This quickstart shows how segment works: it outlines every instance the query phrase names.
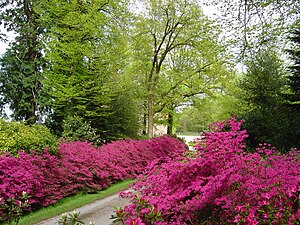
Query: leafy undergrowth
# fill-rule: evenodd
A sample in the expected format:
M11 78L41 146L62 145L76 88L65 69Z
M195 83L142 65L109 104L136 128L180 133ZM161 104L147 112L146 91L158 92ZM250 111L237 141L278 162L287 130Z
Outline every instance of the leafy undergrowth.
M117 211L115 217L121 224L132 225L147 225L151 224L160 225L220 224L300 224L300 156L299 151L293 150L288 154L279 154L271 145L263 144L253 153L246 152L244 142L247 136L246 131L240 129L241 123L234 118L222 123L216 123L211 128L213 132L207 132L202 140L195 147L198 153L189 158L180 156L172 159L159 159L150 164L134 185L135 192L121 195L130 199L132 203Z
M167 136L163 136L149 140L138 141L132 140L124 140L111 143L103 146L99 149L86 142L76 142L62 143L59 147L57 155L51 155L46 151L42 154L28 154L20 152L18 158L8 154L0 157L0 214L2 221L13 219L26 212L50 205L67 196L73 195L79 191L83 191L89 193L98 191L103 189L118 181L134 178L143 171L145 167L152 161L159 158L165 158L174 157L178 154L182 154L186 149L183 143ZM29 199L25 199L23 204L21 197L25 192ZM20 203L29 207L24 208L19 208Z

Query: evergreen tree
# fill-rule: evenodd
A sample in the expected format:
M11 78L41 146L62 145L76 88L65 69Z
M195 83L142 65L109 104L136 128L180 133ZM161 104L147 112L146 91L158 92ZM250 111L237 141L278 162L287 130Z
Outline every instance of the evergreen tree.
M291 35L289 38L292 42L293 48L288 50L287 50L293 62L293 64L289 67L291 74L288 78L289 78L289 82L288 84L292 92L292 93L289 97L291 102L296 105L300 105L300 24L299 20L297 20L294 25L292 30Z
M1 70L0 71L0 92L1 96L0 107L4 110L5 105L8 104L13 112L12 117L16 120L24 120L28 123L35 123L39 118L41 109L38 100L39 93L41 89L41 76L43 61L41 44L40 43L40 36L42 33L42 29L39 25L38 20L39 16L34 9L35 0L24 0L10 1L2 0L0 3L0 19L7 31L13 31L16 35L15 40L11 43L9 48L5 54L0 59Z
M244 126L249 135L248 142L249 146L254 148L260 143L269 143L277 147L278 151L287 151L291 148L295 147L298 148L300 143L299 134L299 113L298 113L290 107L284 104L283 92L285 87L286 77L286 71L283 66L283 62L279 60L276 52L268 50L260 50L255 56L252 61L247 62L248 69L241 82L241 87L244 93L242 99L248 103L248 110L245 110L243 114L239 114L245 121Z
M244 75L241 81L241 87L244 91L243 99L248 102L251 108L273 108L280 104L282 99L280 98L283 87L286 73L283 67L283 61L280 60L277 53L271 49L263 49L253 54L251 59L246 61L247 71Z

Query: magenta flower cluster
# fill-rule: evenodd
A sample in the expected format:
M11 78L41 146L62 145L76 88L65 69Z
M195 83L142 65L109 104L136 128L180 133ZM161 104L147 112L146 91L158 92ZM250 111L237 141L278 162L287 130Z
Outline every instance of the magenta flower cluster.
M18 158L8 154L0 157L0 200L2 203L9 198L18 199L25 191L29 197L29 203L32 210L55 203L60 199L75 193L81 190L88 192L92 192L100 190L118 181L133 178L140 174L149 163L157 158L166 157L182 153L185 148L185 144L177 140L166 136L150 139L148 140L122 140L104 145L99 149L86 142L72 142L60 144L58 154L52 155L46 151L42 154L28 154L20 152ZM3 212L0 211L0 216L4 218Z
M128 194L133 202L121 209L122 215L117 211L118 220L127 225L139 224L172 225L205 224L245 224L249 225L262 224L300 224L300 154L295 149L288 154L280 154L276 152L274 147L264 144L258 147L255 152L246 152L244 142L247 136L246 131L240 129L242 122L233 118L223 123L217 123L212 126L212 131L205 134L205 138L199 141L196 147L197 152L189 157L179 157L171 159L157 160L149 165L144 173L134 185L135 192ZM154 216L159 219L153 221Z

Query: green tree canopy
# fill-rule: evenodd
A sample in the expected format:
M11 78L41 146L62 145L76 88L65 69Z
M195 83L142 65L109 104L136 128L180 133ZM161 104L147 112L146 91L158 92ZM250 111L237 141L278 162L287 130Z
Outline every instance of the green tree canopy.
M271 49L264 49L259 51L253 55L252 60L247 60L245 63L247 67L247 71L241 80L240 86L244 91L243 97L249 104L255 108L259 107L266 108L274 107L282 101L281 93L282 93L287 74L285 70L283 65L283 61L279 59L277 53Z
M44 92L46 99L45 104L49 106L51 122L53 129L62 132L62 124L65 119L79 116L94 128L103 140L117 137L130 129L124 128L124 121L129 121L124 118L125 115L120 112L120 104L127 101L120 101L120 95L125 94L122 85L118 85L113 82L119 82L122 77L123 66L126 62L125 57L127 45L126 42L126 21L124 15L126 12L126 5L122 5L117 2L110 2L101 0L93 1L80 1L75 0L67 2L57 1L45 2L39 9L41 16L41 21L45 26L47 30L45 37L45 57L47 61L47 67L44 72Z
M133 37L133 41L135 48L133 54L140 60L135 64L138 69L134 71L139 71L140 81L145 87L145 109L147 110L148 128L148 136L153 136L154 115L159 112L166 110L170 112L189 97L218 88L218 84L227 74L226 70L220 65L224 64L225 57L221 61L223 49L218 43L218 29L212 25L212 23L203 13L199 5L192 1L179 1L175 0L165 1L150 1L141 1L141 10L137 13L133 29L137 33Z
M283 93L284 93L286 89L285 85L287 78L287 72L282 61L278 59L278 54L270 49L263 50L260 50L253 58L253 60L248 62L248 69L241 81L240 85L243 91L242 99L248 104L249 108L238 115L246 121L244 125L249 134L249 146L254 147L261 143L269 143L275 146L282 151L288 151L290 147L295 147L299 146L299 128L299 117L297 113L286 106Z

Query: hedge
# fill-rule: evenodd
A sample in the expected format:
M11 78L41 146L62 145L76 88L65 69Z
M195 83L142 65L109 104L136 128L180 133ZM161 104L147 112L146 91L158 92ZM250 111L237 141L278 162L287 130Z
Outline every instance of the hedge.
M100 149L86 142L75 142L61 143L57 154L53 155L46 151L42 154L28 154L20 152L18 158L8 154L0 157L0 196L2 205L9 199L13 199L17 201L25 191L29 197L30 208L27 210L32 210L52 204L64 197L74 194L79 191L93 192L101 190L118 181L134 178L143 171L146 166L152 161L159 158L171 158L186 151L186 145L176 139L171 138L167 136L163 136L149 140L123 140L104 145ZM0 215L5 220L6 216L4 211L0 209Z

